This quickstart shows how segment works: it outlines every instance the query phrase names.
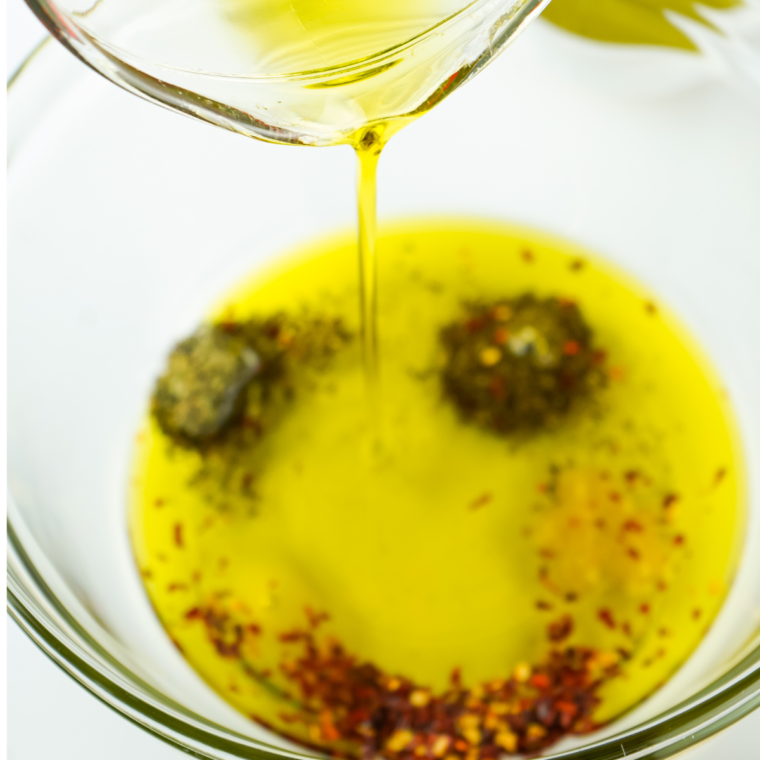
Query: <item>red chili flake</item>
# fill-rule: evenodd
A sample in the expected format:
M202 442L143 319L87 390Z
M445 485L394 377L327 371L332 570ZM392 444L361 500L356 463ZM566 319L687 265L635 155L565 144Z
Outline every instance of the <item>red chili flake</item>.
M167 592L171 593L176 591L187 590L187 584L175 582L168 585L167 588Z
M650 613L650 605L646 603L642 603L639 608L640 613L645 615Z
M631 637L632 633L632 630L630 622L626 621L624 621L621 626L622 631L627 637Z
M312 629L315 629L324 622L326 622L330 619L330 615L325 612L314 612L311 607L307 606L304 609L305 614Z
M570 267L571 271L576 271L576 272L581 270L585 267L586 263L582 258L576 258L570 263Z
M539 556L545 559L552 559L557 555L554 551L548 548L539 548L538 552Z
M292 631L279 634L278 639L281 643L294 643L308 638L308 634L306 632L300 631L296 629Z
M174 542L178 547L182 548L184 544L183 543L183 527L181 523L176 523L173 530L174 532Z
M673 539L673 544L676 546L680 546L684 544L685 540L685 536L682 534L677 534Z
M248 632L255 636L260 636L262 632L261 626L257 624L248 624L247 629Z
M594 523L595 527L596 527L601 530L602 530L606 527L607 523L603 518L597 518Z
M629 470L624 475L626 482L631 485L638 481L640 477L640 473L635 470Z
M564 343L563 348L563 354L568 356L572 356L576 355L580 352L581 348L580 344L574 340L569 340Z
M565 614L554 622L550 623L547 629L547 634L550 641L554 643L558 643L563 641L570 636L573 630L574 626L573 618L569 615Z
M636 549L632 547L627 547L626 553L629 557L635 561L638 561L640 558L640 552Z
M721 483L727 474L727 468L719 468L716 472L714 480L714 485L718 486L717 485Z
M530 676L529 683L536 688L543 690L548 689L551 684L549 677L544 673L537 673Z
M475 511L485 506L491 502L494 496L490 493L483 493L470 503L469 507L470 511Z
M694 608L692 612L692 617L695 621L700 619L702 615L702 610L698 608Z
M527 249L523 249L521 253L521 257L525 263L532 263L535 259L535 255L531 250Z
M602 364L606 361L607 357L607 352L603 350L596 350L592 352L591 359L593 365L598 366Z
M553 605L547 601L541 600L537 600L535 604L536 608L543 611L549 611L553 609Z
M631 519L626 521L623 525L623 530L625 531L639 533L643 532L644 528L640 522Z
M496 374L489 381L488 389L493 398L498 401L504 401L507 396L506 385L504 379Z
M576 592L570 591L565 594L565 601L569 602L570 603L574 602L578 600L578 595Z
M198 607L193 607L185 613L185 619L189 620L202 619L204 616L202 610Z
M509 335L508 329L502 327L498 327L494 332L494 343L497 345L503 345L507 342Z
M659 637L666 638L670 636L670 632L667 628L663 627L662 627L660 628L659 628L657 633Z
M608 494L608 498L614 503L619 503L621 500L621 495L618 491L613 491Z
M337 749L328 745L339 741L353 750L351 755L399 760L452 756L458 760L496 760L504 751L526 755L544 750L565 735L593 730L592 712L600 702L596 692L604 681L618 673L617 667L606 668L601 677L598 672L598 651L581 647L551 650L546 660L534 668L524 662L516 667L511 678L492 681L472 690L463 687L459 669L452 671L450 688L439 695L402 677L385 674L369 662L363 662L349 653L333 638L319 643L312 628L281 634L297 645L280 664L279 672L291 685L293 690L283 693L294 703L296 712L281 717L283 723L303 723L313 741L334 755ZM245 629L223 610L211 607L199 612L221 657L239 658ZM486 716L502 716L506 726L497 734L483 722ZM266 676L243 661L243 671L258 681Z
M648 314L653 315L657 314L657 307L654 302L650 301L646 301L644 305L646 310Z
M465 325L468 332L470 333L474 333L478 332L485 326L487 322L486 318L481 316L482 317L474 317L468 320Z
M247 492L250 491L254 480L254 477L252 473L245 473L242 479L242 489Z
M246 414L242 418L241 422L244 429L253 431L260 434L262 431L261 421L256 418Z
M621 647L617 647L615 651L618 653L623 661L627 661L631 659L632 655L630 651Z
M165 504L165 500L162 498L156 498L154 502L154 506L157 508L161 507Z
M608 608L603 608L598 611L597 615L599 620L605 624L608 628L612 629L616 629L616 623L613 616L612 611Z
M669 493L664 497L663 502L663 507L667 509L673 506L679 499L678 495L673 493Z

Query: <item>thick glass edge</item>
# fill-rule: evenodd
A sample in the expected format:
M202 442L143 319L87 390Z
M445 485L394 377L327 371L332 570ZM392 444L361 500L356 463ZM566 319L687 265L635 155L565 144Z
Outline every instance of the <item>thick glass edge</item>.
M204 78L221 78L235 80L265 81L272 79L305 80L342 75L366 68L373 68L389 57L397 54L415 45L425 38L436 34L453 21L496 0L471 0L465 6L420 32L413 37L391 47L380 50L364 58L356 59L337 65L309 70L288 72L283 74L242 76L210 72L196 71L166 64L154 64L161 68ZM50 22L62 31L66 31L68 26L63 19L63 14L57 14L54 0L24 0L48 28ZM76 25L76 29L89 44L101 52L109 53L125 61L129 58L135 63L147 63L138 57L133 57L117 46L105 45L94 40L88 31L83 27ZM549 4L550 0L512 0L516 4L521 3L514 11L513 18L520 20ZM76 36L69 30L70 37Z
M7 521L8 562L7 567L8 614L50 660L107 706L160 740L194 757L215 760L230 758L256 758L262 760L279 760L284 757L309 760L320 756L266 747L189 712L177 704L171 703L171 709L163 709L120 687L99 663L86 661L76 652L77 646L25 593L24 574L33 579L35 587L89 646L120 670L125 670L71 616L42 578L20 541L10 516ZM654 719L623 733L578 749L545 756L549 760L665 760L713 736L760 707L760 646L732 666L719 680ZM40 42L8 79L7 86L9 92L49 41L48 37ZM94 68L50 28L52 35L87 65ZM124 675L151 692L151 687L126 670ZM183 714L192 718L194 725L182 719ZM198 724L208 724L209 731ZM33 7L35 0L26 0Z
M196 757L217 760L224 758L253 758L271 760L288 757L298 760L309 760L316 755L272 749L209 722L158 695L164 705L152 703L117 684L100 661L101 657L147 692L153 690L112 659L71 616L42 578L19 541L13 523L8 520L8 612L43 653L102 702L138 726L160 739ZM721 679L688 700L649 722L624 733L575 750L547 756L547 760L619 760L623 758L648 758L664 760L716 734L760 706L760 650L756 649L731 668ZM78 647L25 592L24 575L30 579L36 590L77 633L78 638L97 656L85 660L77 651Z
M127 62L93 39L84 30L69 22L65 16L58 12L52 0L26 0L28 5L54 38L66 47L70 52L95 71L127 91L156 104L243 135L268 142L296 145L334 145L351 140L347 134L344 140L305 140L303 135L285 128L272 126L250 114L170 83L145 72ZM286 75L287 79L318 79L354 70L361 70L375 67L386 58L438 31L475 7L487 4L493 0L474 0L464 8L411 40L389 50L381 51L366 59L330 69ZM511 25L519 31L525 20L537 14L551 0L524 0L510 19ZM469 79L504 48L500 43L498 50L494 49L467 74ZM498 40L506 39L509 35L499 34ZM450 87L447 95L454 91L455 87Z

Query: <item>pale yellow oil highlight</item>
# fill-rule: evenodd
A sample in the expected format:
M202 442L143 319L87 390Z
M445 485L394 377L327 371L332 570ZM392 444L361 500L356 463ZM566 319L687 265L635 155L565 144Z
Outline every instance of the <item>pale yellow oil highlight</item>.
M577 625L570 642L612 651L620 646L632 651L621 677L606 684L597 719L609 720L648 696L686 660L718 611L736 568L742 538L744 491L739 445L724 391L695 344L660 301L652 314L652 297L628 277L576 247L532 231L483 221L416 220L385 229L379 240L379 341L383 382L383 447L379 455L368 439L361 347L356 339L268 439L256 473L257 500L231 497L225 510L210 506L189 483L199 467L198 455L173 448L151 423L139 435L131 512L131 532L136 559L158 616L189 662L214 689L242 711L297 735L276 716L287 707L230 660L222 660L208 641L203 626L183 616L212 597L263 628L255 666L276 668L283 651L275 636L304 622L304 605L331 613L326 629L361 659L435 688L443 688L453 667L461 667L466 685L509 675L518 663L538 661L547 651L546 625L562 613L572 614ZM508 441L463 424L443 398L434 369L439 366L438 329L457 316L463 299L508 297L527 291L576 299L607 355L611 380L593 408L573 414L557 431ZM240 319L285 310L340 316L359 335L355 241L345 235L310 244L244 283L222 300L211 316ZM648 529L637 545L649 566L643 567L591 529L601 505L612 524L635 518ZM539 580L541 546L565 551L554 567L579 600L567 604ZM606 498L609 476L622 490L623 474L634 469L647 474L651 486L626 492L615 506ZM564 467L555 504L540 492L553 463ZM605 627L597 617L603 606L631 624L631 635ZM663 493L680 496L663 528ZM652 573L668 579L664 589L652 592ZM183 547L175 545L175 525L183 525ZM536 600L549 600L553 611L538 610ZM685 535L683 546L672 546L670 535Z

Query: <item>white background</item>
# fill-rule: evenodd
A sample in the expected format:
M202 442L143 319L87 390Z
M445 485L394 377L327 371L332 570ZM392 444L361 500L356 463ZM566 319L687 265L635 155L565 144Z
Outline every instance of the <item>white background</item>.
M101 760L105 757L109 760L178 760L186 755L166 745L134 726L100 703L47 659L14 623L8 622L8 757L12 760ZM690 760L757 760L760 756L760 710L715 738L686 754ZM7 0L8 33L7 63L9 76L29 52L45 35L44 29L21 0Z

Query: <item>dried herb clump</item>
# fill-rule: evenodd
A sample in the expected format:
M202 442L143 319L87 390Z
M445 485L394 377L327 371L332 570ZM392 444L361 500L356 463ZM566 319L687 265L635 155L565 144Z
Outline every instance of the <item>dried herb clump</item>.
M179 343L170 354L165 372L157 381L152 400L152 412L163 432L181 446L203 450L227 439L232 431L244 429L251 436L260 437L281 414L284 403L291 399L308 370L320 370L350 337L339 320L320 317L293 318L283 313L269 317L238 322L229 321L203 326L187 339Z
M441 329L440 339L445 351L445 363L441 374L444 394L457 408L462 418L500 434L544 429L552 426L568 413L575 403L601 381L601 375L596 369L604 354L594 350L592 332L575 302L557 298L544 298L528 293L515 298L486 303L467 303L461 318Z
M215 326L204 326L176 346L169 357L166 370L157 382L153 398L153 412L163 431L172 438L186 444L202 443L218 436L242 409L242 391L260 368L261 364L258 355L242 340L232 336Z

